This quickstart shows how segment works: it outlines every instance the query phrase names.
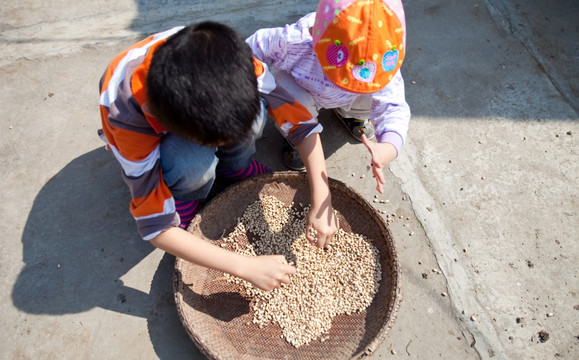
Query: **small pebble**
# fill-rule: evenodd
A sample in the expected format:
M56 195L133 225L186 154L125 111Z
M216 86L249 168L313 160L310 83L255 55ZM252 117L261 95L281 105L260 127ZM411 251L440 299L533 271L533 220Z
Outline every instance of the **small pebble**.
M444 292L442 292L441 295L442 297L446 297L448 295Z
M474 315L471 315L470 320L474 322L478 320L477 319Z
M553 317L554 315L554 314L550 312L551 313L547 313L546 316L549 317Z
M539 340L542 343L547 342L545 341L549 340L549 333L544 330L542 330L538 332Z

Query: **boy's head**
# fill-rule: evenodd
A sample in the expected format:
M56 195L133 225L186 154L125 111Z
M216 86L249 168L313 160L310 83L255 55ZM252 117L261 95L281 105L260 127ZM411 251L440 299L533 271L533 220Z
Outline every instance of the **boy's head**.
M168 39L153 55L146 82L147 96L152 113L163 126L172 132L203 145L224 145L247 135L260 108L260 104L252 52L244 40L232 29L227 26L213 22L204 22L186 27Z
M400 68L405 55L405 24L404 11L400 0L320 0L316 13L316 17L312 32L314 49L327 79L345 90L357 93L373 93L385 87Z

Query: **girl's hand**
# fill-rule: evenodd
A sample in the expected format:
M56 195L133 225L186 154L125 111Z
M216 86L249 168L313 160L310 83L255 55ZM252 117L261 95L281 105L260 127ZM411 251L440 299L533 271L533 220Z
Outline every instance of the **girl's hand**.
M364 135L362 135L362 141L369 151L372 158L371 163L373 175L377 183L376 189L381 195L383 192L383 186L385 183L385 179L383 171L390 162L396 158L397 154L396 148L391 143L376 143L372 142Z
M330 241L338 229L338 222L331 204L328 205L324 204L321 209L310 208L306 220L306 238L311 244L323 248L327 247L329 245Z

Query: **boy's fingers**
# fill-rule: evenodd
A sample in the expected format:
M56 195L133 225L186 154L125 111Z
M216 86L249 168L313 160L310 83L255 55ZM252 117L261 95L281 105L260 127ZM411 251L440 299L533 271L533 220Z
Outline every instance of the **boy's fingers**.
M283 255L278 255L278 262L282 264L281 268L280 269L286 274L292 274L296 272L296 268L288 263L286 259Z
M296 273L297 270L296 267L293 266L288 264L284 269L284 270L286 273L287 274L292 274Z
M291 281L290 277L287 274L283 276L280 281L282 283L289 284Z
M287 264L286 263L282 269L283 274L280 280L278 280L282 283L288 284L291 282L291 278L290 275L296 273L297 269L294 266Z

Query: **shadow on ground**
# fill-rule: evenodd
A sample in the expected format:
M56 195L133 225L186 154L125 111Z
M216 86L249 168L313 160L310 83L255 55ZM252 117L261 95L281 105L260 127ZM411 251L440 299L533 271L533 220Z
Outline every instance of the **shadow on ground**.
M138 316L147 319L150 338L159 358L176 358L174 354L194 354L198 352L188 338L178 318L174 303L171 281L174 258L168 254L164 256L152 280L149 294L127 286L120 279L154 250L153 246L139 238L128 210L129 193L120 176L120 168L110 153L100 148L73 160L51 179L47 183L37 195L23 232L22 242L24 266L14 286L12 296L14 305L21 311L33 314L60 315L81 313L97 307L128 315Z

